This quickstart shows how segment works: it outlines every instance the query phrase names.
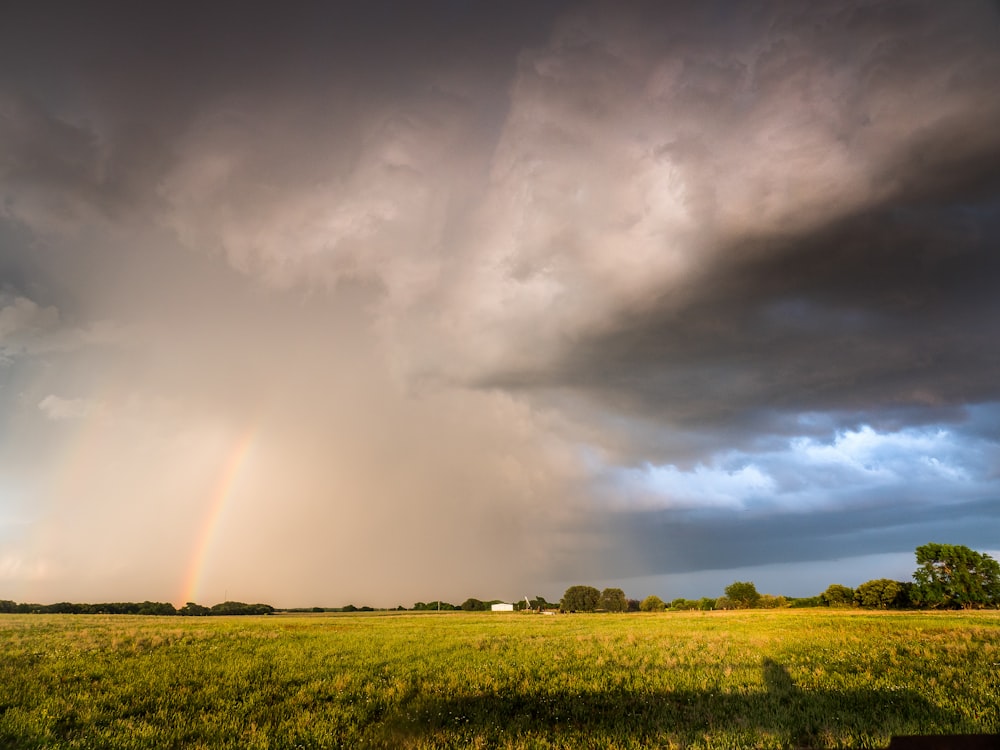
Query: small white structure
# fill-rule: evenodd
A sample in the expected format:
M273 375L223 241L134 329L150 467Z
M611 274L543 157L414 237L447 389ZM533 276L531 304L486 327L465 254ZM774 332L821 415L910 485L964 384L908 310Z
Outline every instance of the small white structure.
M491 611L496 612L514 612L514 605L510 603L497 603L491 605Z

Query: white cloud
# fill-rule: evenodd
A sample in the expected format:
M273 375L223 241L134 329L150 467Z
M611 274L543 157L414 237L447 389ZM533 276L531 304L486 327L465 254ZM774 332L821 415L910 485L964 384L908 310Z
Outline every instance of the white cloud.
M955 499L974 496L992 481L989 464L979 459L987 446L975 438L963 437L941 428L904 430L883 434L866 425L858 429L839 432L829 442L813 438L794 438L784 449L752 453L733 451L715 456L713 461L685 470L673 465L644 464L630 469L604 465L590 453L589 469L600 481L610 502L617 507L640 508L718 508L801 511L848 502L867 502L875 498L903 494L912 499L940 500L942 491Z
M38 404L38 408L50 419L56 421L78 419L83 419L103 411L104 405L97 401L80 398L64 398L51 394L41 400Z
M752 463L736 469L698 465L693 470L683 471L672 465L658 466L647 464L642 467L615 471L614 492L622 497L621 504L631 508L654 507L685 508L744 508L755 499L768 496L776 490L775 481Z
M962 465L962 453L969 449L959 447L957 436L941 427L930 430L913 429L890 433L880 433L865 424L859 430L840 432L830 444L808 438L800 438L792 441L791 456L804 470L818 473L826 469L843 470L842 481L851 481L851 475L858 481L910 482L917 478L962 481L969 478L967 470Z

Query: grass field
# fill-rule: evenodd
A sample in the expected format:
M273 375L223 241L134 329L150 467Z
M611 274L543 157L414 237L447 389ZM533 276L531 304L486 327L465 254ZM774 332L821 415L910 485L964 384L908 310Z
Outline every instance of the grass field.
M1000 613L876 614L851 611L770 611L609 615L423 614L217 618L27 615L0 615L0 747L37 748L395 748L886 747L894 734L1000 732Z

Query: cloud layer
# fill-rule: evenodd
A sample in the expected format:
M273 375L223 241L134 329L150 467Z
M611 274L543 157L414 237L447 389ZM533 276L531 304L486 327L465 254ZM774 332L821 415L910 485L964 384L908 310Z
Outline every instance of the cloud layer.
M953 542L988 547L1000 469L996 428L1000 186L1000 99L986 94L1000 77L995 4L762 4L549 3L518 11L393 4L274 11L178 8L154 12L102 5L45 15L22 7L0 40L0 411L12 429L0 437L2 580L21 598L176 597L232 445L252 431L255 457L242 483L235 480L197 595L218 598L221 590L288 603L316 600L507 596L589 577L613 579L903 552L941 530ZM81 527L97 545L73 541ZM162 544L141 542L161 528Z

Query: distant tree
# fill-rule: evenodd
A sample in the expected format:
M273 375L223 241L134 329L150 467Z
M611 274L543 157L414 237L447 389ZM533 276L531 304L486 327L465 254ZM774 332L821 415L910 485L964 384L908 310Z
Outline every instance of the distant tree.
M854 603L867 609L889 609L901 606L904 591L902 583L885 578L878 578L874 580L862 583L854 593Z
M561 610L570 611L591 612L598 608L601 597L601 592L592 586L576 585L568 588L565 592L560 604Z
M212 611L207 607L198 604L193 602L187 602L178 612L178 614L184 616L208 616Z
M645 598L639 605L640 610L644 612L663 612L666 608L666 604L658 596L650 595Z
M726 596L722 596L715 599L713 608L717 610L727 610L735 608L732 601Z
M177 611L173 605L169 603L144 601L139 607L138 614L147 615L171 616L177 614Z
M627 612L636 612L640 611L640 606L641 602L637 599L629 598L627 601Z
M738 581L731 584L725 588L725 596L730 602L732 608L741 609L755 608L760 600L760 595L757 591L753 582L744 582Z
M698 600L698 609L702 611L712 611L715 607L716 599L709 597L703 597Z
M17 610L17 605L15 601L9 600L0 600L0 613L15 613Z
M599 607L609 612L624 612L627 608L627 599L622 589L618 588L606 588L600 593Z
M250 604L242 602L231 601L227 601L222 603L214 605L210 610L208 614L215 615L260 615L271 614L275 611L272 606L265 604Z
M895 602L894 607L900 609L913 608L915 606L913 599L913 593L916 587L913 581L899 581L900 591Z
M854 590L849 587L838 584L832 584L820 596L825 605L831 607L849 607L853 605L854 601Z
M932 543L915 548L916 561L919 566L913 575L916 584L911 591L911 598L917 606L937 608L961 608L968 609L1000 605L1000 565L987 554L977 552L965 546Z
M554 603L548 602L542 595L538 595L530 600L526 606L523 599L515 603L515 609L521 610L524 609L529 609L533 611L539 611L558 608L558 603Z
M340 611L345 612L353 613L358 611L358 608L352 604L341 606Z
M488 609L488 606L482 601L475 598L469 598L460 605L461 609L465 611L484 611Z

